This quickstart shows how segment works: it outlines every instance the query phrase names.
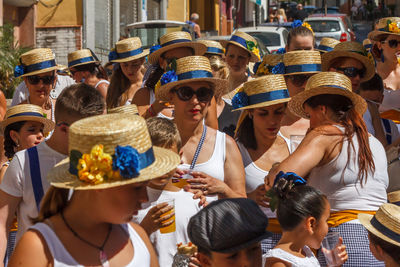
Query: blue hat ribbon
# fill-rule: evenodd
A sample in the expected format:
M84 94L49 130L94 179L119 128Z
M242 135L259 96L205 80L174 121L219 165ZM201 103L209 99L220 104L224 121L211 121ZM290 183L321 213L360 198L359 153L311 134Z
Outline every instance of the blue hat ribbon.
M139 55L139 54L143 53L143 50L140 46L140 48L133 50L125 52L118 53L116 50L110 52L109 55L109 61L114 60L126 58L133 56Z
M397 233L388 228L384 225L379 222L374 216L371 220L370 222L372 226L373 226L380 232L389 238L394 240L398 242L400 242L400 234Z
M289 98L289 94L287 89L282 89L284 90L279 90L261 93L248 96L245 92L238 92L232 99L232 105L234 109L236 109L248 106L253 105L264 102L272 101L276 100Z
M10 116L8 118L18 117L27 116L31 116L44 118L44 115L42 113L34 112L20 112L22 113L18 113Z
M243 46L247 48L247 44L245 39L239 36L235 35L233 35L230 39L230 41L233 41L238 43Z
M322 50L328 52L333 50L333 48L328 46L322 45L320 44L318 47L319 50Z
M168 46L169 45L178 43L191 42L191 40L185 39L178 39L174 40L161 44L162 47Z
M14 76L16 77L36 71L48 68L55 67L56 65L55 59L51 60L49 60L33 64L29 65L19 65L15 67L14 72Z
M206 53L215 53L222 54L224 53L222 49L215 47L207 47L207 49Z
M285 66L285 74L289 74L299 72L308 72L321 71L321 64L303 64L301 65L293 65Z
M75 60L74 60L68 63L68 67L71 67L78 64L89 62L93 62L97 61L91 56L86 57L82 58Z

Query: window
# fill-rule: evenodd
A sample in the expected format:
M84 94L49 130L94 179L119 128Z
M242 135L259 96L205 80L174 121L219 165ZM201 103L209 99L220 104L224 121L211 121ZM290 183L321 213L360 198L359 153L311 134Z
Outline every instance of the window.
M340 25L338 21L330 20L312 20L308 21L307 21L311 26L314 32L335 32L340 31Z
M277 33L271 32L246 32L251 36L259 38L265 45L266 46L281 46L280 37L281 36Z

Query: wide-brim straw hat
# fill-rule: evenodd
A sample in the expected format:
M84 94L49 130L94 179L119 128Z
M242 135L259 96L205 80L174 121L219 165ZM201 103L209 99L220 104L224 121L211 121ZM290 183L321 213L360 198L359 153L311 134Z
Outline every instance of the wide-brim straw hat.
M47 177L51 185L60 188L72 188L76 190L103 189L147 181L161 176L175 169L180 162L180 156L170 150L153 146L150 137L145 120L139 116L122 116L118 114L105 114L82 119L72 124L69 129L69 157L57 164L49 173ZM113 173L109 172L112 165Z
M135 104L131 104L129 105L125 105L117 107L110 109L108 109L107 113L109 114L113 114L118 113L116 114L134 115L139 115L138 109L136 105Z
M370 232L374 235L387 242L394 245L400 247L400 206L388 203L384 203L386 204L381 205L375 215L363 213L358 214L358 218L362 225Z
M340 41L336 39L327 37L325 37L321 39L320 43L316 49L314 49L323 53L332 51L336 45L340 43Z
M257 76L261 76L265 75L272 74L272 68L278 64L282 62L283 58L283 54L265 54L262 61L258 66L256 71L255 69L255 75Z
M69 53L68 56L68 68L75 67L73 66L78 66L93 63L98 63L99 61L95 59L94 55L93 55L91 50L87 49L82 49Z
M141 39L138 37L131 37L117 42L114 49L109 53L109 61L114 63L118 63L127 62L145 57L149 54L149 50L147 49L143 49Z
M379 20L376 26L377 30L371 31L368 35L368 39L376 41L379 41L378 38L381 35L388 35L386 34L393 35L400 35L400 17L387 17Z
M168 33L160 37L159 45L157 45L157 49L151 52L148 58L149 62L154 65L158 64L158 60L161 55L166 52L170 50L183 47L192 48L194 51L194 55L204 55L207 49L204 44L199 42L193 41L191 36L188 32L180 31Z
M209 59L203 56L190 56L176 60L176 70L164 73L159 82L160 86L158 87L156 84L155 94L157 99L164 101L170 101L170 90L175 87L182 84L186 83L197 82L206 82L210 83L214 85L214 96L225 92L228 84L227 80L213 77L212 70L210 64Z
M51 120L46 118L43 111L41 107L31 104L22 104L11 107L7 110L5 116L3 120L0 124L1 132L4 133L6 127L11 124L16 122L27 121L34 121L42 123L44 127L43 131L45 134L50 132L55 128L55 123Z
M261 59L257 41L250 35L246 33L236 30L232 35L230 39L231 40L222 40L220 41L223 47L226 49L228 44L231 44L239 47L246 50L251 55L250 60L252 62L259 62Z
M15 66L14 75L16 77L21 77L30 76L56 70L58 69L55 58L55 55L51 49L47 48L38 48L29 51L21 55L20 60L20 65Z
M283 55L283 63L285 68L284 75L291 75L302 74L317 73L321 71L321 56L318 51L304 50L302 51L294 51L288 52Z
M400 206L400 190L396 191L388 193L387 198L388 196L388 202L394 204L395 204Z
M360 96L352 92L352 86L351 81L348 77L343 74L335 72L322 72L312 76L307 82L305 90L292 97L291 101L288 104L290 111L300 117L310 119L304 109L304 103L310 98L314 96L325 94L337 95L341 95L349 98L352 102L356 111L362 116L365 112L367 108L367 104L365 100Z
M201 43L205 45L207 49L205 53L208 54L213 54L222 56L225 54L225 50L219 42L210 40L198 40L197 42Z
M367 52L363 45L357 42L342 42L335 46L333 51L322 54L322 71L328 71L331 66L332 61L337 58L347 58L345 57L353 58L361 62L365 68L366 72L364 77L360 79L362 82L370 80L375 74L375 68L373 63L369 57Z

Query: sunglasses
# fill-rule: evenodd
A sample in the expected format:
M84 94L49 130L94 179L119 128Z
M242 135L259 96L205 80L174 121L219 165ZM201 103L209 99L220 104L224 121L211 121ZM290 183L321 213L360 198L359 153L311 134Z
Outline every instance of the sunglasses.
M343 74L350 78L353 78L357 76L358 74L362 79L365 75L365 71L364 69L360 69L353 67L348 67L344 68L336 68L336 70L344 72L343 73Z
M288 75L287 77L295 86L299 87L303 85L307 82L307 80L313 75L299 74L297 75Z
M53 83L55 79L55 76L53 75L49 76L45 76L39 77L41 76L32 75L34 76L27 76L27 79L30 84L35 85L39 83L41 80L43 83L44 84L49 85Z
M195 94L199 102L201 102L205 103L211 101L212 97L214 96L214 92L212 88L202 87L196 90L196 91L192 89L192 88L188 86L184 86L179 88L173 91L177 94L177 95L180 100L185 101L189 101Z
M392 48L397 48L400 43L400 41L396 40L397 39L394 39L390 40L386 40L381 42L384 43L388 43L389 47Z

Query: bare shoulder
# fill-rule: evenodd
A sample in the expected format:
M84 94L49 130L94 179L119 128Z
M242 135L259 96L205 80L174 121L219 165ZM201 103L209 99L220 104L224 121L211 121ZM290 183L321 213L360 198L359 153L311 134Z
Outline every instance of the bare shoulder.
M266 262L265 263L265 267L287 267L292 266L286 262L285 262L280 259L271 257L272 258L267 258Z
M342 132L337 127L330 125L324 125L317 127L308 132L304 140L305 143L322 143L336 141L341 140L343 137Z
M137 233L142 239L146 239L147 241L148 237L147 234L143 228L138 224L131 222L129 223L130 225Z
M150 93L148 88L146 87L142 87L144 88L140 88L135 94L132 101L132 104L136 104L138 106L142 106L149 105L150 97Z

